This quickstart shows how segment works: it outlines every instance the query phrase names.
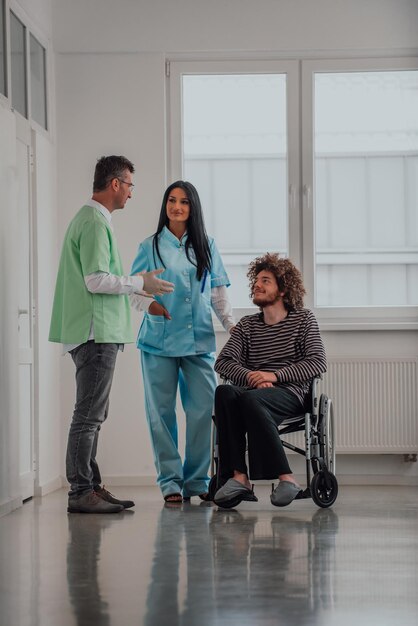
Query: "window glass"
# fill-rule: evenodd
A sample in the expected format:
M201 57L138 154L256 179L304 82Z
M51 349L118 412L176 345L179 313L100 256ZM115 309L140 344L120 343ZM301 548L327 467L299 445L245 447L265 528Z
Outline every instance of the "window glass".
M25 32L25 27L11 11L10 16L10 34L11 56L11 87L12 107L26 118L27 116L27 93L26 70Z
M46 93L46 52L43 46L42 46L31 33L30 38L30 65L31 87L31 117L46 130L47 126Z
M223 258L231 283L230 297L235 307L248 307L250 303L246 274L249 262L267 251L288 255L286 92L286 74L212 74L208 75L184 75L182 87L183 99L183 176L197 187L202 203L208 234L214 237Z
M382 71L377 72L325 73L315 74L315 110L314 114L315 168L315 228L316 306L393 306L418 304L418 71Z
M0 0L0 93L7 96L6 73L6 44L5 31L4 8L4 0Z

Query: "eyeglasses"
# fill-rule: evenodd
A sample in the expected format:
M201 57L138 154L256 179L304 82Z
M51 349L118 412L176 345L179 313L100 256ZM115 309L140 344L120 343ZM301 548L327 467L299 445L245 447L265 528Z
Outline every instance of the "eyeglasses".
M116 179L120 181L119 182L123 183L128 185L130 189L130 192L132 192L135 186L134 184L124 180L120 178L118 178Z

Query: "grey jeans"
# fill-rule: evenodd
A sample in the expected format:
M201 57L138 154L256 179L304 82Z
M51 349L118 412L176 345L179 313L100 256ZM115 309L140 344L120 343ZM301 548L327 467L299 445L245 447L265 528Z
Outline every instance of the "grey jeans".
M93 489L97 485L101 485L101 476L96 459L99 431L108 414L109 402L109 397L119 345L114 343L96 343L92 341L88 341L70 352L76 368L76 401L68 438L66 461L66 475L71 487L69 493L72 497Z

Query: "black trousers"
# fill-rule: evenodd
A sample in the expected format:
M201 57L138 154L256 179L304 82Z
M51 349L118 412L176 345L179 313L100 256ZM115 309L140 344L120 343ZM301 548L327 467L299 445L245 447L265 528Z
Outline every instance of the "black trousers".
M247 474L252 479L277 479L279 475L291 473L285 452L277 428L285 418L303 414L305 410L298 398L291 392L280 387L257 389L246 389L231 385L221 385L216 388L215 399L215 419L217 428L219 451L219 475L222 483L233 475L234 470ZM248 434L248 453L250 473L247 468L245 459L246 445L246 434Z

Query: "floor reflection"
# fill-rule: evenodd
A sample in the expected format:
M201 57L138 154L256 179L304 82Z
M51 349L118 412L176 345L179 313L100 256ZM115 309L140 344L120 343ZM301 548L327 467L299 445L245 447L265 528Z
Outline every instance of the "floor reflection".
M267 506L262 500L254 506L242 504L236 511L225 511L194 499L191 503L169 508L162 503L159 489L145 488L131 489L131 497L141 503L135 513L127 511L114 516L66 515L67 497L65 489L27 503L20 509L0 519L0 626L215 626L346 626L372 624L383 626L417 626L418 489L397 487L344 487L336 508L322 510L305 500L283 510ZM268 486L262 492L268 502Z
M117 523L114 516L100 515L68 515L67 573L69 595L77 626L110 626L109 605L102 597L99 582L99 568L101 556L101 547L103 535L111 525Z
M338 517L332 510L318 510L299 519L295 516L219 510L209 506L182 505L163 508L159 517L147 600L145 624L151 626L165 624L187 626L193 624L205 625L231 622L243 624L320 624L319 614L334 605L335 539L338 529Z
M159 516L152 567L147 600L145 622L146 626L160 626L165 623L174 626L181 624L206 624L205 612L208 606L212 615L212 606L210 600L213 596L213 555L209 525L213 508L205 503L200 506L185 504L181 506L165 504Z

